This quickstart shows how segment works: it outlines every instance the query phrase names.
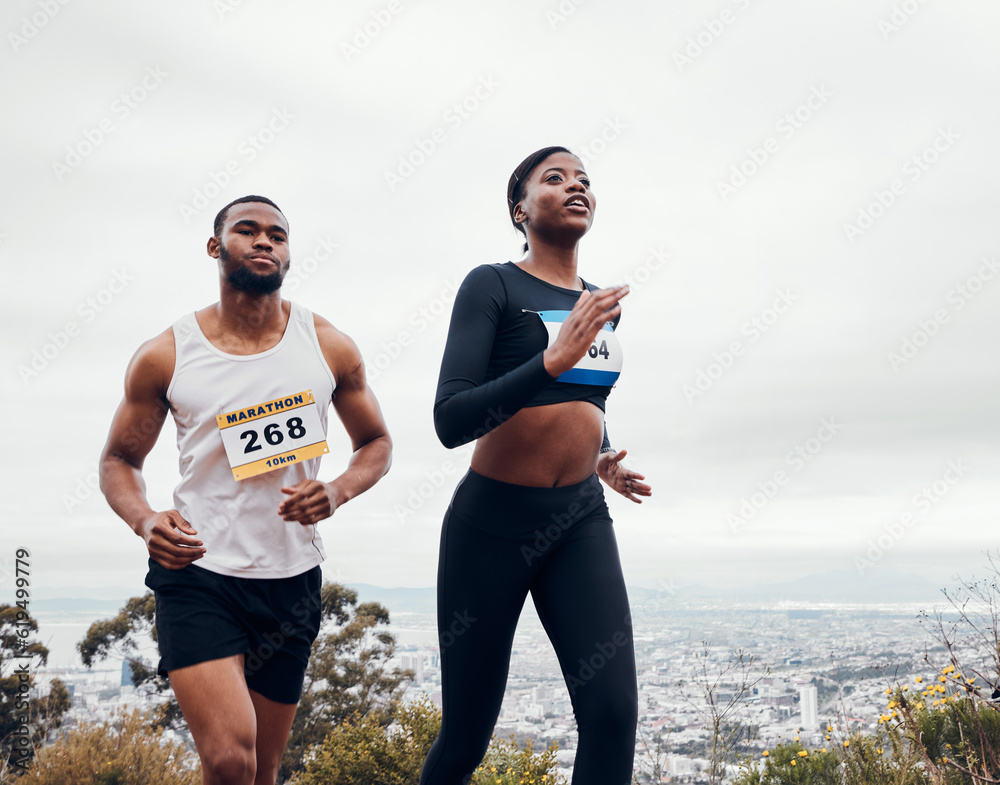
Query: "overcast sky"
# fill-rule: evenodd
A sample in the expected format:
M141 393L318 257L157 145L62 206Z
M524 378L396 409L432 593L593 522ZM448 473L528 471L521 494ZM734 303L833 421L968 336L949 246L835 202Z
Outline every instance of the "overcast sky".
M30 548L34 596L123 596L142 592L146 549L91 488L127 362L140 343L218 296L217 268L204 251L214 213L232 198L255 192L275 199L290 220L293 264L285 294L325 316L359 343L395 443L393 470L379 485L323 523L327 579L392 586L433 586L441 519L470 450L445 451L434 435L430 410L454 289L472 266L518 258L520 244L505 211L506 178L524 156L543 145L564 144L582 155L599 201L594 227L581 244L581 275L595 283L631 282L619 331L626 362L606 415L613 442L650 481L655 495L640 506L617 497L610 501L629 585L753 585L833 570L913 572L943 585L954 575L985 572L984 551L998 544L1000 238L997 231L1000 109L1000 6L987 0L717 0L673 3L384 1L327 4L224 0L158 4L7 0L0 19L1 122L0 256L4 264L2 388L5 403L2 585L12 598L13 548ZM152 504L169 509L177 472L173 426L167 425L145 471ZM349 454L335 417L321 477L336 476Z

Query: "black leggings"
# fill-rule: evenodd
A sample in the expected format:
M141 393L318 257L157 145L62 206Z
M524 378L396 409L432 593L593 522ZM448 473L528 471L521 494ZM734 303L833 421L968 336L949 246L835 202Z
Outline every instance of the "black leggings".
M572 785L626 785L631 782L637 712L637 689L630 613L613 528L597 474L576 485L552 488L525 487L492 480L470 471L460 482L444 519L438 571L438 621L442 676L443 721L441 731L424 764L420 785L464 785L486 751L503 699L515 629L526 595L530 592L541 621L555 649L571 698L580 736Z

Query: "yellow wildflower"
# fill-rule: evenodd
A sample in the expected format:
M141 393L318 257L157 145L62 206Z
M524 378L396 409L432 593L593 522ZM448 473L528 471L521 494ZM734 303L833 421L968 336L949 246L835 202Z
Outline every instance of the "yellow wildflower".
M769 751L765 750L763 753L764 758L769 756Z
M799 750L798 756L801 757L806 757L808 756L808 752L804 750L800 751Z
M920 683L922 683L922 678L921 676L917 676L916 678L915 676L915 682Z
M795 760L792 760L791 762L791 766L796 766L797 764Z

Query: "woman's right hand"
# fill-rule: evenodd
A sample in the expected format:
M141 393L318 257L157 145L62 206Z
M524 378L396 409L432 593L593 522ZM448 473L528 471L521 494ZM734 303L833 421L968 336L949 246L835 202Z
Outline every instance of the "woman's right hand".
M546 371L555 378L574 367L590 348L602 327L617 316L621 309L618 301L629 293L629 286L623 285L592 291L584 291L574 307L563 323L556 339L543 353L543 361Z

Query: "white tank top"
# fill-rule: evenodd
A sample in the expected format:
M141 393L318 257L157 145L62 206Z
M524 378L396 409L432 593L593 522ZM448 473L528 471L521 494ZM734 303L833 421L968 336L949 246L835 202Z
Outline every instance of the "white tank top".
M284 333L277 346L255 355L231 355L216 348L203 334L193 313L184 316L173 325L176 353L174 373L166 394L176 422L181 479L174 492L174 506L193 527L207 550L195 565L229 576L260 578L285 578L303 573L326 558L316 526L283 521L276 510L286 496L279 488L317 477L321 458L317 457L235 481L216 416L311 389L326 438L328 413L336 381L320 349L311 311L291 302L291 313Z

